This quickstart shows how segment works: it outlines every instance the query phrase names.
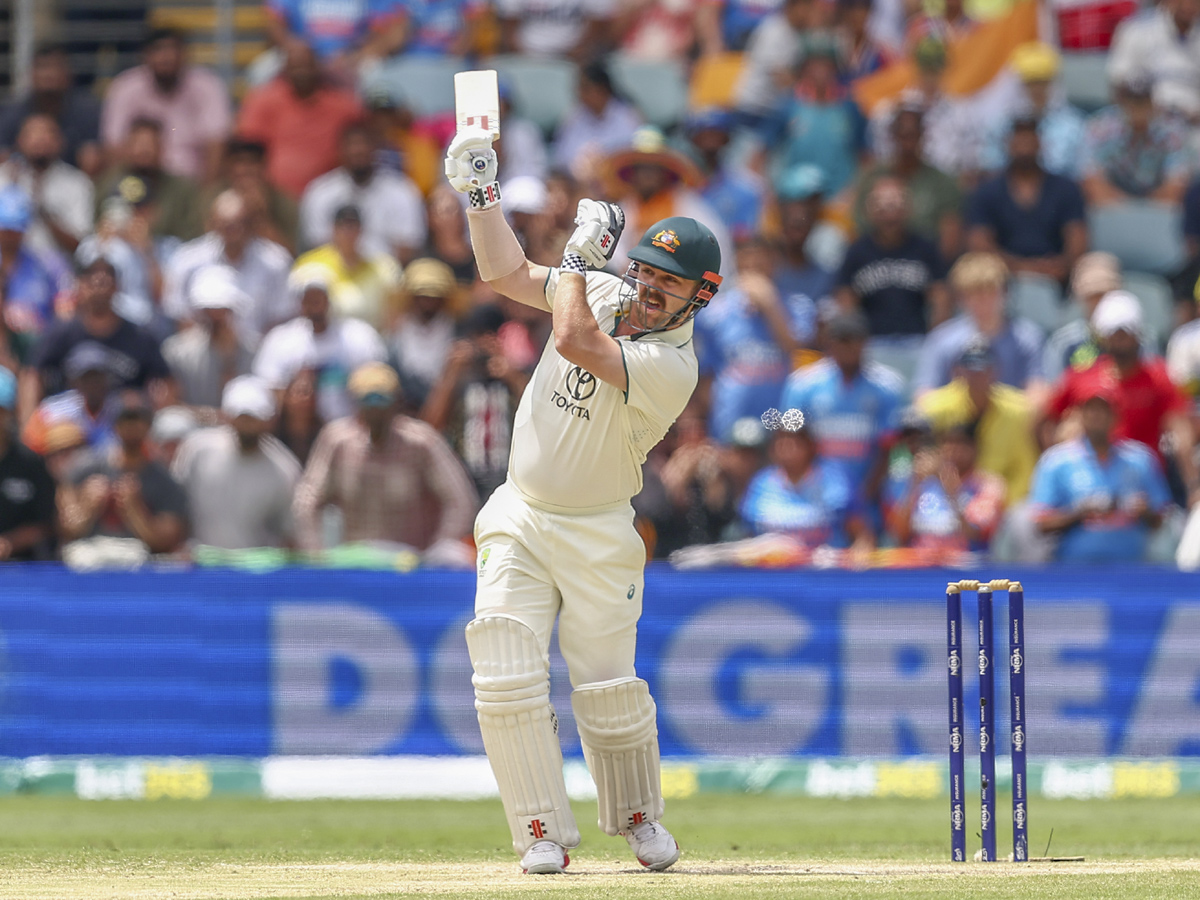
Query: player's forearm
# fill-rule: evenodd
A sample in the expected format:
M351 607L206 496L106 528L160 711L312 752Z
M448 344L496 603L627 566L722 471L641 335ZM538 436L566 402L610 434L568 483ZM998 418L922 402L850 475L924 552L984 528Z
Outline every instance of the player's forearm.
M548 268L529 263L515 234L505 219L500 205L485 209L468 211L467 217L472 247L481 278L500 294L534 308L549 309L544 292Z

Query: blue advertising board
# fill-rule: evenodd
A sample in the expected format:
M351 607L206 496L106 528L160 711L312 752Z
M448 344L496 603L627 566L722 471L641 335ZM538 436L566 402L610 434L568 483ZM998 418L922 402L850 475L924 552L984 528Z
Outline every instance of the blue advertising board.
M480 754L463 628L471 615L473 574L438 572L399 574L286 570L258 575L214 571L83 575L52 568L0 568L0 756L87 754L212 755ZM966 572L745 571L683 573L651 566L639 632L638 673L649 681L658 702L662 749L665 756L888 756L943 753L946 724L944 585ZM1059 569L978 573L1022 578L1027 596L1028 733L1031 752L1043 756L1200 756L1200 577L1160 569L1116 568L1108 570ZM578 755L565 667L556 651L552 655L552 691L567 755Z

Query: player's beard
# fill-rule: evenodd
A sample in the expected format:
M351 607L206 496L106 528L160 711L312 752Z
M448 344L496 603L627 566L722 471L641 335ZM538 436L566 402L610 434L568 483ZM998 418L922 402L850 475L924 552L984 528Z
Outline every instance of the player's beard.
M636 280L636 274L626 273L621 293L622 304L628 324L637 332L648 333L660 330L671 323L672 316L667 307L668 298L661 292Z

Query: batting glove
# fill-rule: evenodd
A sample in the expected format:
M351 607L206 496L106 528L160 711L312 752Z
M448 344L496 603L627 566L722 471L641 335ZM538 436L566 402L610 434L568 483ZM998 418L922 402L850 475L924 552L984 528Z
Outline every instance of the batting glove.
M444 170L450 184L456 191L468 194L471 208L484 209L496 205L500 200L500 190L497 181L498 162L492 143L494 137L490 132L480 128L469 127L459 131L449 146L444 163Z
M602 201L584 199L579 202L575 222L577 228L566 244L565 253L578 253L593 269L603 269L612 258L625 225L625 215L618 205Z

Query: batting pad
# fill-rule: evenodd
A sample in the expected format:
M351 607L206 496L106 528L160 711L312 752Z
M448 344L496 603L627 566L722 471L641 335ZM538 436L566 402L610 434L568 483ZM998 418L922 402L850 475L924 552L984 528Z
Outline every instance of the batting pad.
M622 678L578 687L572 694L572 704L587 763L597 788L599 807L598 826L608 835L617 835L644 821L657 821L664 812L660 778L660 762L656 722L656 707L645 681L637 678Z
M557 721L549 699L549 665L532 630L517 619L500 614L475 619L466 626L466 639L474 671L475 704L486 751L496 779L513 837L513 849L522 856L537 840L550 839L569 849L578 846L581 838L569 804L564 781L561 747L557 735Z

